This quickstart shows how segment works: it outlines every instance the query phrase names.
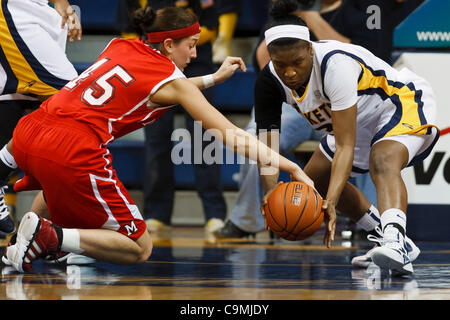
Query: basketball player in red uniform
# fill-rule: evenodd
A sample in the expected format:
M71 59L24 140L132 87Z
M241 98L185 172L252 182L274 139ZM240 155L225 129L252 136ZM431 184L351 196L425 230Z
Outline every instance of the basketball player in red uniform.
M25 173L24 178L16 183L15 191L42 189L50 212L50 221L31 212L27 213L20 223L15 243L8 246L3 261L21 272L32 270L32 261L63 251L82 254L97 260L120 264L137 264L148 260L152 250L152 241L141 214L121 182L112 166L112 158L107 146L115 139L155 121L171 106L181 104L195 120L200 120L205 129L216 129L225 144L244 155L260 162L278 164L280 169L290 172L293 178L313 185L311 181L297 165L272 151L254 137L233 125L206 100L199 90L224 81L238 69L246 71L242 59L229 57L216 73L201 77L186 79L182 71L196 55L195 47L199 37L200 27L194 14L179 8L164 8L156 12L149 8L138 11L135 20L149 40L136 40L113 39L94 64L79 76L70 82L58 93L43 103L39 109L21 120L17 126L12 140L6 149L11 153L12 158Z

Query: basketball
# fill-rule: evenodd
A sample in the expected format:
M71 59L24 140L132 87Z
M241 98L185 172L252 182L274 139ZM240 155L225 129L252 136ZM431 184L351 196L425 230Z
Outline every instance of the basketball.
M287 182L279 185L274 189L270 195L264 208L266 221L268 226L275 234L284 239L294 241L303 240L313 235L320 227L323 221L324 215L322 208L322 198L315 190L305 183L299 182Z

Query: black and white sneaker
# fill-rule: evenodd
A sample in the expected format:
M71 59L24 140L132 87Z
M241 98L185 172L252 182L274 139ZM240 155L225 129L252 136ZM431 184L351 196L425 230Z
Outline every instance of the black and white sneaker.
M409 275L413 273L413 267L406 248L406 242L404 237L400 231L394 226L388 225L384 230L383 238L381 246L373 249L371 256L374 263L382 269L389 269L392 273L392 275L397 276Z
M44 258L44 261L50 264L63 265L86 265L95 263L96 261L95 259L82 255L68 252L60 251L56 254L52 255L50 255Z
M380 247L382 244L383 238L383 234L380 228L378 227L374 230L374 234L369 234L366 238L370 241L375 242L375 246L363 255L354 257L351 262L352 266L359 268L367 268L372 262L372 254L375 248ZM420 250L409 237L405 236L404 238L405 242L405 247L409 258L412 263L420 254Z
M8 207L5 202L4 198L5 194L5 190L9 187L5 185L5 186L0 187L0 236L3 236L14 233L16 230L15 224L10 215L10 212Z

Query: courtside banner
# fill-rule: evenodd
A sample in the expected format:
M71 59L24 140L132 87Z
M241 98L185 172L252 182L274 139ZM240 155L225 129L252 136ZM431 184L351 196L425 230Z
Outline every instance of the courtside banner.
M427 0L412 13L399 25L395 28L393 35L393 41L394 47L411 48L441 48L450 46L450 25L449 21L450 7L450 1L446 0Z
M437 124L441 131L439 140L430 154L423 162L402 171L402 175L406 184L408 192L408 204L415 204L449 205L450 210L450 86L448 78L450 74L450 53L403 53L393 67L399 70L404 67L406 67L420 76L426 79L431 85L435 94L438 109L437 114Z

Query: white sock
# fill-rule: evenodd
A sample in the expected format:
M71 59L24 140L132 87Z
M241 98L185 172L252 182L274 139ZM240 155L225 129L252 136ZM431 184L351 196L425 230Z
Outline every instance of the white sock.
M63 251L70 252L78 254L80 254L84 251L80 246L80 235L78 230L74 229L62 228L63 236L61 247L62 252Z
M375 229L380 223L380 215L376 207L372 205L371 206L368 210L368 211L355 223L366 231L371 231Z
M7 166L13 169L17 169L17 165L11 153L7 150L6 145L0 150L0 160Z
M401 210L396 208L392 208L385 211L381 214L381 221L382 229L384 232L384 228L389 224L395 224L393 225L403 228L401 229L403 230L399 229L404 235L406 232L406 214Z

